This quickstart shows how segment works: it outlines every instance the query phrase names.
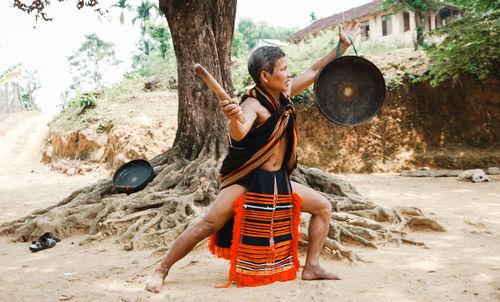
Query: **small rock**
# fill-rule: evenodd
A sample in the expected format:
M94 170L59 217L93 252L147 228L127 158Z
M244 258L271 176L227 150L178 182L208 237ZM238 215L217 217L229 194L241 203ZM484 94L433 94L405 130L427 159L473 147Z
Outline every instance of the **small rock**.
M488 168L486 173L492 175L500 174L500 168L496 167L490 167Z
M124 243L123 248L125 251L131 251L133 248L131 243Z
M154 77L149 80L149 81L144 84L144 89L151 90L157 87L160 82L160 79L156 77Z
M476 295L474 296L478 296L480 294L476 292L472 294Z
M138 262L139 261L135 260L131 263L134 264L138 264Z

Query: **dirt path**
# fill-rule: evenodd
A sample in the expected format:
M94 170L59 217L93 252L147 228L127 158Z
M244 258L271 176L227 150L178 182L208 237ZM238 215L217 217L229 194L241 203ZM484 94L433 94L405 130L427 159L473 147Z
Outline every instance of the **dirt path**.
M4 159L8 159L8 161L2 161L2 168L13 168L16 166L24 167L31 166L40 166L40 147L44 138L48 132L47 124L53 116L49 114L44 114L37 112L19 112L5 116L0 122L0 143L3 147L0 150L0 157Z
M51 171L49 166L41 162L41 147L48 132L48 123L54 115L37 112L19 112L7 115L0 119L0 175L0 182L2 186L0 190L0 223L27 214L35 209L42 208L57 202L78 188L91 183L105 176L102 171L84 176L80 175L70 177Z
M425 232L411 232L408 237L426 242L426 248L404 245L382 244L378 250L357 246L351 247L371 262L354 265L336 260L325 254L321 262L328 268L341 274L344 279L340 281L306 281L298 280L255 288L242 288L214 289L212 286L226 284L229 264L224 260L215 259L209 253L205 242L174 267L163 292L157 295L144 291L145 280L152 269L146 266L156 259L149 257L150 251L125 251L111 239L84 246L78 246L79 237L65 238L53 248L32 254L28 249L29 243L13 243L10 238L0 236L0 301L225 301L468 301L500 301L500 176L492 177L495 182L476 184L459 181L454 178L404 178L391 173L370 175L340 175L355 185L365 195L380 204L390 206L404 205L420 207L426 214L439 220L449 230L445 233ZM38 134L30 136L32 132L39 131L45 122L44 118L34 115L32 121L15 122L7 120L0 120L0 143L2 156L19 157L23 160L2 161L3 170L0 179L4 185L0 195L0 223L57 202L75 189L94 181L103 175L66 176L53 172L37 161L38 157L21 149L36 151L38 146L26 146L25 142L35 142ZM304 262L304 250L299 256Z

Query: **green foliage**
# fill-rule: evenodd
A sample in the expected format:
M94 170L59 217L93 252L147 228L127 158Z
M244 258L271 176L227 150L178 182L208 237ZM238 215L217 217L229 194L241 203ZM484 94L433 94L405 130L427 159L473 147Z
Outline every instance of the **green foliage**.
M254 23L250 18L241 18L238 23L233 39L232 55L237 56L248 52L255 46L259 39L282 39L290 35L299 30L297 27L292 28L278 27L271 26L264 22Z
M132 24L136 24L134 23L138 20L140 20L141 24L141 32L143 36L145 35L146 31L146 23L152 16L150 11L154 8L157 8L156 4L152 3L147 0L145 1L143 0L139 6L137 6L136 10L136 14L137 14L132 20Z
M35 100L34 93L41 88L41 83L39 77L38 70L31 72L23 68L22 73L20 80L19 87L21 96L25 109L29 111L40 111L40 107L38 105Z
M78 50L74 51L72 55L67 58L72 68L72 72L76 76L73 78L75 87L80 87L80 82L94 83L94 88L101 88L102 86L101 80L103 76L104 70L113 65L116 65L120 63L115 57L114 44L110 42L103 41L95 34L90 34L85 36L86 39Z
M439 0L385 0L382 4L382 8L384 11L391 10L394 12L398 12L400 11L407 10L415 12L423 12L432 9L436 9L440 5L441 1Z
M147 35L142 36L138 43L138 48L139 52L134 53L133 60L133 70L128 77L144 77L155 76L161 79L168 80L169 82L176 81L177 75L177 64L170 33L168 26L164 20L160 19L161 20L150 20L146 22L147 31Z
M136 93L144 88L144 83L150 80L153 76L171 84L177 82L177 63L169 29L164 17L159 13L154 16L150 14L150 8L157 8L156 6L146 1L136 10L143 12L134 18L134 22L140 19L145 29L137 44L136 49L133 53L132 64L132 70L124 75L123 79L114 83L109 87L104 88L107 99L114 100L123 95ZM169 88L169 85L162 85L164 89Z
M483 79L489 74L493 67L495 62L500 61L500 11L495 12L481 16L470 16L454 22L446 26L434 30L430 35L441 36L445 37L441 43L433 45L427 49L428 53L434 58L434 62L428 73L422 80L429 80L433 87L448 79L457 78L463 72L472 74L478 79Z
M145 76L141 75L137 69L126 74L122 80L115 82L109 87L104 88L105 94L108 100L114 101L119 97L123 95L127 95L136 93L144 88L144 83L149 79Z
M468 73L473 75L478 79L483 79L489 74L495 63L499 61L500 55L500 1L482 0L450 0L449 2L457 5L459 9L464 9L466 17L430 32L429 35L443 38L442 42L431 45L425 45L421 28L417 25L417 37L416 46L421 44L434 59L434 63L428 70L425 76L421 77L417 81L429 80L433 87L446 80L456 78L462 73ZM441 1L435 0L384 0L383 5L384 9L392 9L396 11L409 10L417 13L436 8L441 5Z
M111 7L116 7L121 9L120 16L120 22L123 26L124 24L124 11L127 10L131 11L132 10L132 6L130 4L126 3L128 1L126 0L118 0L118 2L110 6Z
M24 67L22 63L18 63L8 68L0 74L0 83L8 80L15 77L19 85L18 87L21 98L22 103L25 109L29 111L40 111L40 107L35 101L34 92L41 88L41 83L39 79L39 75L37 70L31 72Z
M242 56L248 55L249 49L248 44L243 33L237 30L234 31L232 45L231 56L234 57L238 58Z
M97 99L94 93L89 92L85 92L77 91L75 95L69 98L63 96L62 113L69 110L78 109L80 114L87 109L95 107Z
M233 84L234 96L239 97L243 96L254 84L253 80L250 75L247 68L247 64L249 55L245 54L238 57L235 62L231 65L232 80Z
M465 9L467 14L472 15L477 15L489 12L489 11L494 12L500 10L500 2L493 0L452 0L448 2L456 4L460 9Z
M317 17L315 12L311 12L309 15L310 19L310 23L312 23L316 21L317 21Z
M315 37L310 39L306 42L297 44L289 44L284 46L283 49L286 55L289 70L292 76L300 74L308 68L319 59L329 53L337 46L338 40L338 29L331 31L323 31Z
M337 46L338 38L338 29L331 31L325 31L304 43L284 45L283 49L286 54L288 65L288 67L292 77L296 76L303 72L313 65L316 61L330 52ZM303 92L292 99L295 104L311 102L313 94L313 89L310 87Z
M130 78L145 77L156 76L161 79L166 79L177 78L177 63L174 51L172 46L169 43L166 50L163 54L161 51L162 48L158 46L154 40L150 40L143 45L148 45L148 52L145 51L146 49L139 46L140 52L135 54L133 58L133 71L126 77Z
M148 30L149 34L156 43L156 48L160 54L163 59L165 59L169 50L171 53L171 55L175 56L172 45L171 36L168 26L164 22L160 22L158 25L154 24L148 24Z
M54 119L51 123L51 127L54 129L60 129L66 131L75 131L75 129L86 129L98 119L95 109L97 102L94 94L86 92L77 91L73 97L62 96L63 103L61 111Z
M80 106L82 109L86 109L94 107L96 102L96 96L92 93L83 93L79 96L78 101L78 102Z

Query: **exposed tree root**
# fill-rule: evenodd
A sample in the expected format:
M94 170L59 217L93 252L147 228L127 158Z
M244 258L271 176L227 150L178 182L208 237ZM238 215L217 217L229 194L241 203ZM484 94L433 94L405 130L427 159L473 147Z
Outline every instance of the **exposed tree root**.
M26 240L33 238L44 232L52 232L62 237L85 233L80 245L86 244L109 237L114 237L127 250L148 248L155 249L154 255L163 254L171 244L186 228L195 223L205 214L209 206L215 199L218 192L217 176L222 157L216 158L204 149L197 158L190 161L169 157L169 152L151 161L157 174L154 180L142 191L129 195L116 193L111 178L104 179L94 184L76 191L60 202L45 209L38 210L27 216L0 226L0 233L5 234L14 234ZM291 177L293 181L301 183L321 192L331 201L334 210L331 216L329 232L325 247L339 258L355 262L364 260L345 245L355 243L374 248L386 242L398 244L405 243L422 245L422 243L407 239L405 228L425 225L435 230L444 231L443 227L435 221L423 216L422 211L416 208L390 208L377 205L365 198L350 184L337 177L325 173L320 170L299 166ZM309 218L303 213L303 235L302 242L307 242L307 230ZM208 150L213 150L214 146L207 146Z
M425 217L413 217L407 223L410 228L421 227L427 227L435 231L445 232L446 230L443 226L436 221L432 219Z
M331 216L329 233L325 246L340 258L345 258L352 262L361 261L360 257L344 246L344 242L356 242L369 247L375 248L379 245L386 242L398 244L404 243L422 246L423 243L406 238L406 232L402 230L411 225L426 225L437 231L444 231L444 227L431 218L423 217L423 213L420 209L413 207L404 207L390 208L377 205L365 198L350 184L337 177L325 173L320 170L299 166L291 178L294 181L309 186L325 195L330 201L334 210ZM303 229L307 231L308 219L303 219Z

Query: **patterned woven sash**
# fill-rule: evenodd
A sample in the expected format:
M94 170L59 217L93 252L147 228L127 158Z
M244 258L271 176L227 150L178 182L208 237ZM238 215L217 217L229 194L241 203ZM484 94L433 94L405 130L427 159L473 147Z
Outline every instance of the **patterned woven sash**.
M250 96L255 98L266 108L271 112L271 116L265 122L249 132L242 141L234 141L228 136L230 146L228 154L223 163L220 171L221 189L233 184L244 177L267 161L276 149L283 135L287 135L288 141L287 152L285 156L285 164L290 175L296 166L297 132L295 119L294 106L290 99L281 94L279 102L273 98L260 87L256 86L243 97L241 102L244 102Z

